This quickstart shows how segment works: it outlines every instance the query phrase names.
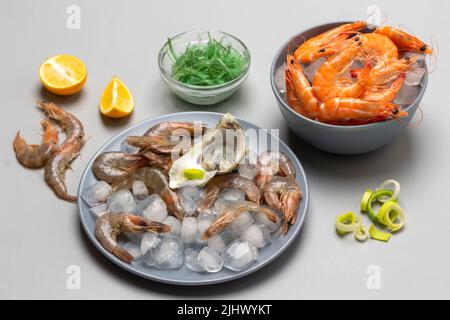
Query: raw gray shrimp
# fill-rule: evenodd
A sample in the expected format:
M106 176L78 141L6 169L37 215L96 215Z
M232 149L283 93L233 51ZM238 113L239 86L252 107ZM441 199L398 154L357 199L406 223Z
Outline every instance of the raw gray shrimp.
M203 193L203 197L197 208L197 214L203 212L212 206L219 196L220 191L227 188L236 188L241 190L245 193L247 198L254 203L259 204L261 199L261 195L258 187L254 184L252 180L243 177L238 174L225 174L216 176L209 181Z
M261 188L264 184L271 180L274 175L279 175L287 177L294 179L296 177L296 173L295 168L292 163L290 159L284 154L280 152L276 151L266 151L258 156L258 166L259 172L255 178L255 182L257 186Z
M289 226L295 224L298 213L298 208L302 195L301 189L295 180L288 177L280 177L276 176L263 186L262 190L264 199L269 206L277 208L283 212L284 219L281 231L284 235L288 232Z
M272 209L264 206L260 206L252 202L246 201L240 201L234 203L227 208L206 230L203 234L202 237L203 240L207 240L212 236L220 232L236 218L240 214L247 211L258 212L263 214L271 221L275 223L277 220L277 216L276 212Z
M45 166L44 172L44 176L47 183L59 198L71 202L76 202L77 197L69 194L65 183L65 173L68 168L70 168L70 164L78 155L85 142L83 139L78 139L67 142L59 148L59 151L52 155Z
M158 169L147 167L140 168L134 173L117 182L112 185L113 190L118 190L124 188L130 189L134 181L139 180L144 182L150 192L158 194L167 206L169 212L174 216L181 221L184 215L184 211L178 193L170 189L166 176Z
M150 150L157 153L166 154L170 154L174 151L185 153L191 146L191 139L197 134L203 134L207 129L205 126L197 125L191 122L163 122L150 128L143 136L129 136L127 140L128 144L146 150ZM189 137L190 139L172 139L175 137Z
M72 114L67 112L55 104L54 103L42 101L38 100L36 103L41 110L46 114L48 118L52 119L58 123L63 129L67 136L66 141L62 142L61 146L72 141L84 138L84 129L82 124L80 120Z
M150 150L146 150L141 153L142 155L143 156L149 160L149 165L156 168L160 169L164 174L168 174L169 171L172 165L172 160L170 156L161 154L158 154Z
M53 190L58 197L69 202L76 202L76 197L68 194L66 185L64 180L65 176L65 172L70 166L70 164L78 155L85 142L84 137L84 129L81 121L55 104L42 101L36 101L39 108L44 111L47 117L54 120L63 130L67 136L63 143L59 146L58 151L51 156L46 165L44 174L46 182Z
M13 145L18 161L23 165L30 168L38 168L44 166L52 154L56 150L58 142L58 131L56 127L47 120L42 120L41 124L43 129L42 141L40 145L29 144L20 136L20 132L18 132L13 142Z
M160 233L170 232L171 227L158 222L153 222L143 217L134 215L129 213L119 213L115 214L107 213L97 219L95 226L95 233L96 237L103 247L109 252L113 254L121 260L127 263L131 263L134 259L132 255L117 244L117 238L122 232L135 233L133 234L149 231Z
M122 179L131 174L141 167L149 164L149 160L141 155L137 154L128 154L121 152L104 152L97 157L94 161L92 168L94 174L98 179L106 182L111 184Z

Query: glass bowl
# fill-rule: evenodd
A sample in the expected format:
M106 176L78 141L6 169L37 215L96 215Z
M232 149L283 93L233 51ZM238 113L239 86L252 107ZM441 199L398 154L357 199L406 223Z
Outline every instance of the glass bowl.
M217 40L222 40L224 44L229 45L240 53L243 54L247 61L247 63L240 75L236 78L228 82L219 85L209 86L201 86L185 84L175 79L171 76L173 61L169 54L169 44L167 40L159 52L158 60L160 73L162 78L172 92L184 100L197 105L209 105L217 103L228 98L240 88L248 76L250 65L250 54L248 49L242 41L232 35L220 31L198 30L192 30L177 35L171 38L172 47L176 54L180 54L184 52L188 45L201 44L206 44L210 37Z

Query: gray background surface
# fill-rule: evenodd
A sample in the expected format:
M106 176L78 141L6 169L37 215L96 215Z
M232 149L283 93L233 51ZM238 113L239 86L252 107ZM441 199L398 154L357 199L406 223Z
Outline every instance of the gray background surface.
M438 40L440 55L422 104L424 119L387 148L362 156L335 156L315 150L303 144L287 129L277 108L269 83L269 68L275 52L284 41L297 32L313 25L330 21L365 18L365 9L375 1L199 1L8 1L0 5L0 38L2 42L0 86L2 94L0 113L1 142L0 146L2 190L0 245L0 298L124 298L129 299L190 298L278 299L287 298L449 298L450 272L450 212L448 203L450 150L450 107L448 101L450 1L378 1L391 25L404 25L426 40L432 34ZM160 114L201 109L236 114L263 127L280 129L280 137L291 146L303 164L310 183L311 199L309 213L300 236L288 251L269 266L242 280L212 287L188 288L168 286L141 279L119 269L98 253L85 236L79 222L76 206L57 200L44 183L42 170L26 170L17 163L10 143L19 128L28 140L38 141L40 113L32 102L41 97L57 102L80 118L85 125L89 140L67 179L69 188L74 192L84 167L97 148L113 135L131 124ZM170 94L158 75L157 53L167 37L192 28L214 28L237 35L248 45L253 59L250 75L243 89L226 102L212 107L198 107L187 104ZM356 243L351 236L341 239L334 232L334 217L339 213L358 209L360 195L366 187L375 186L386 178L397 178L402 184L401 203L407 212L407 227L387 244L372 241L362 244ZM89 73L86 87L80 94L63 99L53 96L40 87L37 71L44 58L61 53L69 53L83 58ZM113 75L117 75L132 89L137 107L131 117L117 121L103 119L98 112L98 103L103 89ZM66 29L66 9L71 3L81 7L81 30ZM77 264L81 269L81 290L68 290L66 268ZM371 290L367 288L368 268L377 265L381 272L381 290ZM412 121L418 123L420 116Z

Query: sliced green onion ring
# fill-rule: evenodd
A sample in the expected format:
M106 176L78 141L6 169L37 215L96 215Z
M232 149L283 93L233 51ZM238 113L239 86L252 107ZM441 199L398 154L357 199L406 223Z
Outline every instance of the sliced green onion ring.
M381 207L377 215L379 222L387 226L390 231L394 232L400 230L404 225L405 221L405 217L403 209L394 201L391 200L384 203Z
M381 189L383 190L378 190L372 193L367 203L367 213L371 220L375 223L380 223L385 224L381 221L377 219L377 215L374 211L372 207L373 202L381 197L392 197L394 191L386 189Z
M361 242L363 242L367 240L369 236L368 232L365 226L363 225L361 225L361 227L355 231L355 239Z
M394 187L393 194L391 197L381 197L377 199L379 201L383 203L389 201L397 201L398 198L400 194L400 183L397 181L393 179L387 179L389 180L385 180L377 189L378 190L387 190L385 189L391 190L390 188L388 189L387 187L392 185Z
M388 242L391 236L391 234L379 230L375 228L374 224L371 224L370 228L369 229L369 233L371 238L379 241Z
M360 208L361 212L366 212L368 207L369 200L371 196L373 193L373 191L369 189L367 189L364 193L361 200Z
M361 217L357 216L352 212L348 212L340 215L336 217L335 223L337 232L342 235L347 233L354 232L360 228L361 228L362 224L362 222Z

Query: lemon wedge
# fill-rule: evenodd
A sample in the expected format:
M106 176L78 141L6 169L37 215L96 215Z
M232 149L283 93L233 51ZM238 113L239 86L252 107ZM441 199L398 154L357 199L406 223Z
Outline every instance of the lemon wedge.
M54 56L46 60L39 68L39 76L42 83L46 89L53 93L60 95L70 95L80 91L83 87L87 78L87 71L83 62L79 58L66 54Z
M192 168L188 169L185 169L183 173L184 173L185 178L189 180L199 180L203 178L204 176L204 171L200 169Z
M127 87L118 77L114 76L108 84L103 93L101 98L100 105L100 110L103 115L113 118L121 118L129 115L134 109L134 102L133 97L130 91Z

